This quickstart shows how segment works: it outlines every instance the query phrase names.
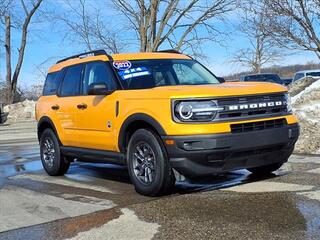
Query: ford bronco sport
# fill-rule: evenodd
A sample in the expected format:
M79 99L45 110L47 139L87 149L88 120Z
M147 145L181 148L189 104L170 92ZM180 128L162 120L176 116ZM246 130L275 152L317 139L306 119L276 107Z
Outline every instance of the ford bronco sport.
M120 164L127 166L130 178L137 192L151 196L166 194L172 189L176 180L214 174L237 169L246 169L255 174L266 174L276 170L286 161L292 152L300 131L296 118L292 113L289 96L285 87L271 83L239 82L225 83L220 80L205 67L191 57L172 51L145 53L108 55L103 49L78 55L59 61L49 69L42 96L37 103L36 114L42 164L49 175L55 176L65 174L73 160Z

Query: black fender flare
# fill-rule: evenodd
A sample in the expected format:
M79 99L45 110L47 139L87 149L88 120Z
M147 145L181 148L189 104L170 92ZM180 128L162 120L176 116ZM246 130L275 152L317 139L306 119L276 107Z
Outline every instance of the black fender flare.
M40 131L41 127L43 124L50 125L50 126L53 130L59 141L61 144L60 139L58 133L55 126L53 122L49 117L45 116L43 116L43 118L42 116L38 122L37 127L37 132L39 142L40 140Z
M164 129L159 122L152 117L144 113L136 113L132 115L131 115L125 120L121 126L119 133L118 142L118 146L120 151L123 152L125 151L125 143L126 131L128 127L131 124L136 121L143 121L147 123L153 127L157 132L160 136L162 136L167 135Z

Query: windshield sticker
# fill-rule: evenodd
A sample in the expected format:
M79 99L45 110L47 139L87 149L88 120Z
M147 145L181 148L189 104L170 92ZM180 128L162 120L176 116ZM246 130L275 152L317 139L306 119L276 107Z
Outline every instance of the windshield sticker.
M123 71L121 70L126 70L131 68L131 62L129 61L123 60L125 61L115 61L113 62L113 66L117 69Z
M123 80L125 80L129 78L133 78L136 77L149 75L151 74L146 67L136 67L138 68L134 68L123 71L119 71L118 73Z

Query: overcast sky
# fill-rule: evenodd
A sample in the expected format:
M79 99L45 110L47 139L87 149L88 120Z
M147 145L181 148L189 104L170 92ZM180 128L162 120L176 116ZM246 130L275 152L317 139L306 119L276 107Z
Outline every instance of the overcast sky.
M30 28L30 36L26 50L25 58L20 77L20 85L31 85L34 83L40 83L44 80L39 71L37 66L44 62L43 66L48 67L59 59L69 55L76 54L83 51L84 47L74 42L72 43L64 38L62 26L49 19L49 21L41 21L41 23L33 23ZM230 35L224 39L224 46L214 43L206 43L203 47L208 58L204 63L218 76L223 76L246 70L245 68L230 62L233 53L242 48L246 47L248 43L247 39L235 30L234 27L239 21L237 13L232 13L229 17L228 23L220 23L219 28L230 32ZM302 52L287 52L291 54L276 63L280 65L301 64L306 63L310 61L317 62L319 61L314 54ZM64 6L60 0L56 1L51 0L47 0L43 7L45 10L56 11L65 11ZM124 22L111 8L107 11L113 22L109 24L115 25L124 24ZM4 50L2 46L0 53L0 75L3 80L5 76L5 67ZM20 39L20 35L13 31L13 51L16 56L18 43ZM135 52L139 50L138 46L130 45L123 41L125 51ZM16 59L13 59L13 69L16 62Z

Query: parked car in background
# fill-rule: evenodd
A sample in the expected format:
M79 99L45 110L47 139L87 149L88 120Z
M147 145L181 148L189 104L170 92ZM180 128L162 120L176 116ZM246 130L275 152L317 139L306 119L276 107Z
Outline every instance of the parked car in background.
M268 82L275 83L283 85L286 85L282 79L280 78L278 74L270 73L266 73L262 74L255 74L245 75L240 77L240 81L249 82Z
M282 80L286 86L290 85L292 83L293 79L291 78L282 78Z
M3 105L4 104L0 103L0 124L2 124L6 122L7 120L8 113L5 113L3 109Z
M319 78L320 78L320 71L319 69L317 70L308 70L296 72L293 78L293 82L297 81L298 80L306 77Z

